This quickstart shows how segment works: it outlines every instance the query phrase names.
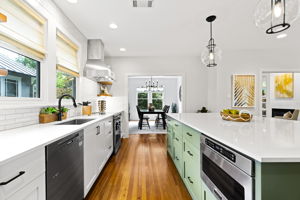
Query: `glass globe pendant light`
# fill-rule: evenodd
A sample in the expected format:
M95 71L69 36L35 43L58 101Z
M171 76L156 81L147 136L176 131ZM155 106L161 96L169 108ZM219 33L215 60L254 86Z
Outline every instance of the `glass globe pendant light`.
M212 22L216 20L216 16L213 15L206 18L206 21L210 23L210 39L206 48L202 53L201 57L203 64L204 64L208 67L216 67L218 62L221 58L221 51L216 45L212 36Z
M297 19L299 15L299 0L261 0L258 4L254 14L256 26L263 28L266 32L268 34L274 34L282 32L290 28L291 27L291 23Z

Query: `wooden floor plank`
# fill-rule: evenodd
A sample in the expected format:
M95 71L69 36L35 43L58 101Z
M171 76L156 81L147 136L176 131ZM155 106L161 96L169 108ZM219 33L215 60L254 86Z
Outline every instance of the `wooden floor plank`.
M121 147L117 155L112 156L88 195L87 195L86 200L192 200L180 177L171 159L167 154L166 147L166 134L143 134L141 135L130 135L129 138L123 139Z

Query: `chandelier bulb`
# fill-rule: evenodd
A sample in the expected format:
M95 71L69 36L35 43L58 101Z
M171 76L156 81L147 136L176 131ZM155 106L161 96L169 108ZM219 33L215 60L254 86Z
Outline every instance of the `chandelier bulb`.
M282 0L280 0L276 1L276 2L273 9L273 13L275 18L278 18L282 16L283 12L283 7L281 1Z

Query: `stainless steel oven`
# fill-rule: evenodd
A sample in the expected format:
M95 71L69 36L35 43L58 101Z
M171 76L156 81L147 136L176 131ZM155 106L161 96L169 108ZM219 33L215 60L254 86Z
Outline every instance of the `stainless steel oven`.
M122 115L121 113L116 115L113 118L113 130L114 128L113 132L114 136L113 140L114 150L115 155L117 153L120 147L121 143L122 125L121 127Z
M254 162L250 159L218 142L205 136L201 136L201 156L202 162L201 177L204 182L217 199L222 200L254 200Z

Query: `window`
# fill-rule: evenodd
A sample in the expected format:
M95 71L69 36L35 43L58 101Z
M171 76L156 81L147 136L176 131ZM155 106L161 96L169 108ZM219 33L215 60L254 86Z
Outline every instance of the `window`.
M164 103L164 99L163 92L144 91L139 89L138 88L137 95L137 105L138 105L140 109L148 109L148 105L151 103L154 105L155 109L162 110L163 108Z
M137 104L140 109L147 109L148 107L148 93L146 92L138 92L137 97L138 104L137 102Z
M157 109L162 110L163 108L163 93L161 92L152 92L152 102L156 110Z
M36 98L40 98L40 62L31 58L24 56L4 48L0 47L0 64L1 68L8 70L8 76L0 77L0 97L17 97Z
M57 31L56 47L57 67L57 78L56 82L57 90L57 98L58 98L64 94L68 94L74 96L72 97L76 98L76 77L79 77L79 73L78 58L77 53L78 55L78 48L72 41L59 31Z
M28 4L21 0L1 0L0 8L0 12L7 16L7 22L1 23L0 28L0 40L5 42L20 49L27 54L31 55L40 59L44 58L46 53L45 48L45 40L46 20L37 12L28 5Z
M76 77L73 76L69 74L58 70L57 73L57 80L56 84L57 90L57 96L58 98L65 94L68 94L76 98Z

